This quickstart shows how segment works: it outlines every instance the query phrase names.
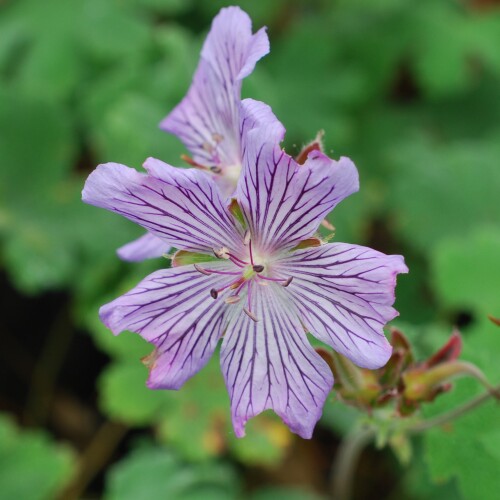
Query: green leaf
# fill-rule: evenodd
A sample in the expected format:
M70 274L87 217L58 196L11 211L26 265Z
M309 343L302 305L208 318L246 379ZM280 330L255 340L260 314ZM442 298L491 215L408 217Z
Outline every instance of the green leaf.
M159 428L160 436L168 443L172 444L188 458L194 460L199 460L218 455L228 448L241 460L250 464L273 464L278 463L291 442L291 434L275 415L269 412L260 415L247 424L247 434L245 438L239 439L235 437L230 417L228 394L220 371L218 351L206 366L177 392L171 391L166 392L169 399L169 410L162 415Z
M498 401L490 400L441 428L434 428L425 434L426 457L433 480L437 482L455 478L465 498L495 499L498 495L498 466L500 443L498 428L500 413ZM497 289L498 278L495 272L498 253L498 233L490 228L476 231L463 241L446 240L437 248L434 268L442 297L450 304L473 307L478 312L485 311L486 304L495 305L498 297ZM493 386L500 383L500 365L497 360L500 349L500 329L483 315L478 314L471 328L464 333L464 346L461 358L473 363L484 372ZM438 397L433 404L424 406L426 415L435 415L452 410L484 390L475 380L464 379L458 381L455 388L448 394Z
M69 171L75 158L75 134L71 117L62 106L45 101L39 97L31 98L24 97L15 92L0 88L0 128L3 132L0 136L0 157L3 165L0 171L0 198L2 205L7 202L20 205L29 202L33 191L39 192L53 187L54 183L60 180L63 174Z
M128 360L130 363L135 362L148 355L152 349L151 345L149 344L137 334L129 332L122 332L119 336L115 336L101 321L99 317L98 312L100 305L94 303L89 307L84 319L85 325L90 331L97 346L105 352L119 360Z
M500 229L493 227L480 227L472 232L463 234L460 238L452 238L444 240L435 248L432 257L432 266L434 277L435 288L441 299L446 306L460 309L473 311L483 315L490 314L494 316L500 316L500 304L498 298L498 293L500 281L500 268L498 261L500 254Z
M136 362L127 362L115 363L108 367L100 378L99 384L100 388L101 408L113 419L133 425L148 425L156 419L169 398L164 391L151 390L146 387L147 370L137 359Z
M143 17L136 14L131 8L124 6L119 6L115 0L104 2L97 0L87 0L85 7L82 11L82 17L75 28L75 32L82 47L97 62L107 62L115 63L122 58L144 57L152 47L152 40L153 26Z
M300 490L297 488L291 488L269 487L257 491L250 496L250 500L324 500L325 497L309 491L304 490Z
M424 252L429 251L444 238L453 236L462 237L478 225L494 225L498 218L498 192L500 192L500 177L498 173L498 158L500 154L500 143L486 140L455 143L444 146L438 146L428 141L414 137L413 140L393 146L392 151L391 203L397 208L397 228L406 241Z
M139 500L162 499L202 500L232 500L239 495L239 484L233 471L228 467L218 463L185 464L167 450L148 446L134 451L126 458L113 467L108 475L105 496L106 500Z
M417 20L415 24L415 59L416 75L425 91L432 96L437 96L460 91L466 88L472 80L472 73L469 69L466 59L469 39L468 20L464 9L459 9L450 2L422 2L421 8L416 10Z
M187 10L191 7L192 0L126 0L126 2L133 6L135 6L156 13L174 15L179 14Z
M481 407L470 412L454 422L442 428L437 428L426 432L425 441L426 460L429 466L433 480L438 484L455 477L465 498L496 499L498 494L498 449L500 445L500 437L498 430L499 409L496 401L490 401ZM474 380L462 380L450 395L440 397L433 405L432 413L447 411L464 402L478 391Z
M0 497L7 499L22 499L43 500L49 498L55 498L56 494L70 478L73 472L73 457L69 450L63 446L54 444L44 433L36 431L20 432L6 415L0 415Z
M92 328L96 340L109 353L118 359L106 368L100 379L100 405L103 411L112 418L135 426L152 425L157 427L161 439L173 447L189 460L202 460L222 454L228 449L243 462L251 464L275 464L279 462L292 442L292 434L275 414L267 412L251 420L247 425L247 436L242 439L235 438L231 423L229 399L216 354L207 365L178 391L148 389L145 384L148 372L138 359L151 351L151 346L135 334L123 333L117 339L106 329L95 324Z

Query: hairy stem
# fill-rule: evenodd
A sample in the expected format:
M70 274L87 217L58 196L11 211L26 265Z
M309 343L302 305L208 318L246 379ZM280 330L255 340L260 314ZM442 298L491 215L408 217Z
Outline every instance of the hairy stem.
M375 430L371 427L356 427L353 431L348 434L341 443L332 467L332 497L337 500L349 500L352 495L352 489L354 476L359 459L363 450L375 437Z
M485 402L491 397L499 398L500 389L500 385L483 393L475 397L463 404L450 411L429 419L418 422L409 427L406 431L412 434L417 434L425 431L431 428L445 424L454 420L483 404Z

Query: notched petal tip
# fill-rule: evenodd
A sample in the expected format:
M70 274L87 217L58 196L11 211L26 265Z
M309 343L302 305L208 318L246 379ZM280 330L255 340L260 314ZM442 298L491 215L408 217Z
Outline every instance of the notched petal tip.
M120 324L121 320L121 316L119 310L119 306L115 305L115 301L113 301L100 307L99 312L99 317L101 321L107 328L111 330L114 335L117 335L124 331Z
M185 382L184 380L168 379L167 383L164 375L157 373L160 371L157 362L157 366L154 366L150 371L149 377L146 382L146 388L153 390L179 390Z

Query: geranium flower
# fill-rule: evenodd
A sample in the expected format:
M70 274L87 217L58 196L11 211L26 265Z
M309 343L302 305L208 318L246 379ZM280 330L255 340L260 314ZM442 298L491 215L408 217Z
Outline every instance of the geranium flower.
M241 169L240 120L239 111L242 80L252 72L257 61L269 52L269 41L264 27L253 35L250 17L238 7L229 7L222 9L214 19L209 33L202 48L200 61L187 94L181 102L160 124L160 128L175 135L181 140L192 155L192 159L185 155L184 159L193 166L203 170L214 177L224 195L231 196L234 192ZM137 261L161 256L169 251L170 247L152 233L148 233L116 250L119 257L128 261Z
M125 329L135 332L157 347L148 360L150 368L148 387L158 389L177 389L208 362L221 338L221 367L230 396L233 425L237 436L245 436L244 426L248 419L267 409L273 409L294 432L309 439L333 383L332 371L307 341L307 331L363 367L377 368L385 364L391 355L391 347L384 335L383 326L398 314L393 308L396 275L408 271L401 256L388 256L369 248L341 243L320 244L320 240L311 237L324 217L343 199L358 190L358 175L355 165L346 157L336 162L315 149L300 166L279 147L285 130L265 104L246 99L242 104L243 168L236 192L237 206L233 202L230 209L214 180L196 169L185 170L172 167L154 159L145 161L146 175L119 164L102 164L90 175L83 192L84 201L116 212L140 224L166 242L180 249L173 261L174 267L154 272L132 290L101 308L100 318L116 335Z

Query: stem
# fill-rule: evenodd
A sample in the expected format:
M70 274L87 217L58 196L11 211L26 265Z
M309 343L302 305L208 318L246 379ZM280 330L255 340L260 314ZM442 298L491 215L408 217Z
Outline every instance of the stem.
M60 500L74 500L80 498L91 481L110 460L116 448L128 431L127 427L120 423L110 421L106 421L100 427L87 447L80 456L76 473L73 479L57 497Z
M499 398L500 389L500 385L475 397L463 404L450 411L429 419L417 423L409 427L406 431L412 434L417 434L425 431L431 428L445 424L454 420L481 405L491 397Z
M363 450L375 437L375 430L371 427L357 427L350 433L346 437L341 443L332 467L332 497L336 500L349 500L352 496L352 489L354 476L360 456Z
M40 355L35 364L31 377L31 381L24 414L25 421L30 424L44 425L51 409L58 374L61 368L72 339L73 331L69 324L69 319L67 307L64 307L55 320L48 334L44 345Z

